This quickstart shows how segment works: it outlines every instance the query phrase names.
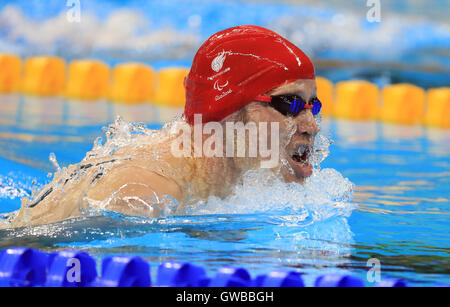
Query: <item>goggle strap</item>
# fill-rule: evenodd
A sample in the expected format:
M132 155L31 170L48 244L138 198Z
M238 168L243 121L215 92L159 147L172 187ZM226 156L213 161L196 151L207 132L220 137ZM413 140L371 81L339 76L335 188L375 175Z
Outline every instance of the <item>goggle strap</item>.
M254 99L257 101L266 102L270 103L272 101L272 97L271 96L267 96L259 95Z

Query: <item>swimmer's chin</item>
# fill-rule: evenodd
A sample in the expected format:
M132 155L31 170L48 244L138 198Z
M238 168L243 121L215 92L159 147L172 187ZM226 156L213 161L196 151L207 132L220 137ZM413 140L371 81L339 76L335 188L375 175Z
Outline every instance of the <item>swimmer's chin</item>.
M285 182L289 183L292 182L300 183L300 184L304 183L304 180L312 175L313 171L313 167L311 164L307 163L306 164L300 163L293 161L289 161L289 167L283 167L281 171L281 174Z

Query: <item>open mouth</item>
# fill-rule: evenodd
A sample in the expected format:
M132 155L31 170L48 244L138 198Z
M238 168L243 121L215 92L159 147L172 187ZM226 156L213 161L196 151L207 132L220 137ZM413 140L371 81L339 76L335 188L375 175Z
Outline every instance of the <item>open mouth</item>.
M309 161L311 156L313 152L313 147L310 145L300 145L295 148L291 157L294 170L295 173L298 178L302 178L309 177L312 173L312 166Z
M292 159L296 162L304 164L308 164L308 161L310 156L312 152L312 146L306 145L299 145L294 151L294 152L292 155Z

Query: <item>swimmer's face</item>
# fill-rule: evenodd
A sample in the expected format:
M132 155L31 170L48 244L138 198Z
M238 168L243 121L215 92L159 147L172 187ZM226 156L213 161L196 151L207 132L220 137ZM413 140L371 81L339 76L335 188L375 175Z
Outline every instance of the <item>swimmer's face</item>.
M279 122L280 154L280 166L276 168L287 182L301 182L312 174L313 167L308 161L313 151L314 140L319 130L315 118L310 109L304 109L295 117L284 115L266 103L262 102L252 102L248 107L248 111L247 116L248 120L256 122L268 122L269 128L271 122ZM273 96L277 95L294 94L300 96L307 102L316 97L316 81L309 79L300 79L291 83L284 85L272 90L264 94ZM268 141L270 144L270 129L268 129L269 134Z

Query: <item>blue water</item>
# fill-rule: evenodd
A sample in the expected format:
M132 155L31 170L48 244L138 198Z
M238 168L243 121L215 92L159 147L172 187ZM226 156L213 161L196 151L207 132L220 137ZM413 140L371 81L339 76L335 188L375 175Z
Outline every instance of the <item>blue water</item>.
M275 212L247 212L240 214L218 214L172 217L152 221L123 217L108 212L103 215L30 228L0 231L0 248L11 246L30 246L50 251L72 248L88 251L99 260L108 255L129 254L142 256L153 265L153 273L158 263L168 260L189 261L204 266L210 274L223 265L243 265L255 275L279 267L294 269L303 273L307 284L311 285L315 276L329 272L350 273L366 280L367 262L372 257L381 261L381 277L401 277L415 285L430 285L437 282L450 283L449 251L450 243L449 225L450 155L450 131L412 126L399 126L383 124L323 120L321 132L334 138L329 157L322 163L322 169L335 169L355 184L352 206L345 214L331 214L314 221L294 221L302 212L281 212L278 219ZM82 126L40 124L32 127L29 119L0 127L0 212L8 212L20 208L20 198L49 181L47 174L55 170L48 158L50 152L54 152L61 166L80 161L98 136L103 136L102 125ZM319 213L328 215L329 211L318 209ZM150 124L154 129L162 125Z

